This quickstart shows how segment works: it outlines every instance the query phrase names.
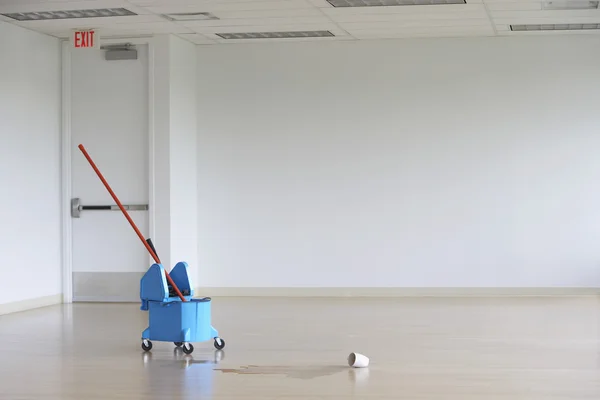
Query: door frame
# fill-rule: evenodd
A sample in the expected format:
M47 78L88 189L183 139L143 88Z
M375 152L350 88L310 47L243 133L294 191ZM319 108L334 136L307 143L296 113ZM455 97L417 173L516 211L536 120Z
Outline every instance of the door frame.
M72 257L72 230L71 203L72 189L71 148L72 144L71 115L72 100L71 95L71 44L69 40L61 40L62 64L61 89L62 93L61 138L61 223L62 249L61 253L62 275L62 291L63 303L73 303L72 274L73 270ZM155 76L155 45L153 37L137 38L102 39L102 44L120 44L125 42L137 45L148 45L148 112L149 166L148 220L149 224L149 237L155 237L155 128L154 124L155 114L154 106ZM148 255L149 262L154 262L150 255Z

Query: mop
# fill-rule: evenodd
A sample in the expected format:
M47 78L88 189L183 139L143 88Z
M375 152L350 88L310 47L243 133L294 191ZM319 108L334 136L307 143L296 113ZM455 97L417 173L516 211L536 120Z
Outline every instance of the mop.
M145 239L124 207L111 188L82 144L79 144L78 147L86 158L89 163L98 176L101 181L120 209L152 257L157 264L162 264L158 256L150 238ZM165 269L165 275L170 287L168 289L173 289L175 293L181 300L183 302L187 301L167 271Z

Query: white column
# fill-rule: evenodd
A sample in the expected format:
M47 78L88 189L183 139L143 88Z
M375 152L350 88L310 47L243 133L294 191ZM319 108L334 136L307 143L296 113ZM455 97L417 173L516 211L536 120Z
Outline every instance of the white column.
M154 173L155 197L155 242L163 265L169 270L179 261L186 261L190 267L193 284L197 285L196 278L198 273L197 184L197 163L196 72L196 56L195 45L173 35L162 35L156 38L154 48L154 151L155 169Z

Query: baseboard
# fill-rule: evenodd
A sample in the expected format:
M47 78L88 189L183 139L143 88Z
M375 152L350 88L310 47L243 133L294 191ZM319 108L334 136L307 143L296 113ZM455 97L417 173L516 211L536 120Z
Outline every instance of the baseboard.
M63 300L62 294L57 294L55 295L47 296L31 299L15 302L0 304L0 315L2 315L24 311L53 305L62 304Z
M491 297L508 296L512 297L533 296L595 296L600 295L600 288L558 287L523 288L519 287L495 288L440 288L389 288L377 287L373 288L313 287L294 287L290 288L282 287L200 287L195 289L195 297L328 297L336 297L340 298L347 297Z
M83 303L87 302L94 303L139 303L140 301L139 294L137 297L133 296L116 296L112 297L100 296L82 296L74 297L73 300L74 303Z

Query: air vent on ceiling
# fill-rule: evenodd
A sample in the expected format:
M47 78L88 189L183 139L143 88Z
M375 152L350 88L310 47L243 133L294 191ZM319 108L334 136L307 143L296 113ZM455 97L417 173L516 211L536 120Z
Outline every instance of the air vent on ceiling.
M207 20L215 20L220 19L209 12L190 12L188 13L178 13L162 14L163 17L173 21L186 21Z
M466 0L326 0L334 7L365 7L388 6L408 6L431 5L441 5L462 4L466 4Z
M553 0L542 2L542 8L545 10L575 10L598 9L600 1L576 0Z
M595 30L600 29L600 24L594 23L587 23L585 24L533 24L511 25L510 26L511 31L562 31L585 30Z
M334 35L329 31L292 31L290 32L253 32L231 33L217 33L216 35L224 39L266 39L289 38L304 38L327 37L333 37Z
M5 13L0 15L19 21L55 20L60 19L73 19L88 18L111 17L133 16L138 14L124 8L108 8L106 9L83 9L75 10L53 11L32 12L14 13Z

